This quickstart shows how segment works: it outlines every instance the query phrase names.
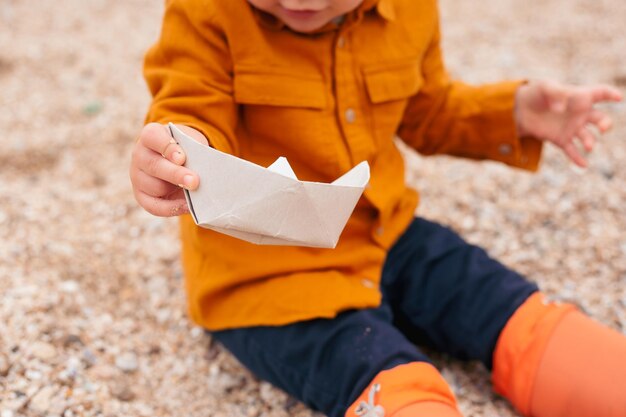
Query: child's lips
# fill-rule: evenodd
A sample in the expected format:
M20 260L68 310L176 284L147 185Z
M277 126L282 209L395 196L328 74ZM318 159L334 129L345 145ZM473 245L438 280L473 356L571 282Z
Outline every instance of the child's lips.
M287 17L298 20L305 20L313 18L313 17L321 11L317 10L299 10L289 9L283 8L283 11Z

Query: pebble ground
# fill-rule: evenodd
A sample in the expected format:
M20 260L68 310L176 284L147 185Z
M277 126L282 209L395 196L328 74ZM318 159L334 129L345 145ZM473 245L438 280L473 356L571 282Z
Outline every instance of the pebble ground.
M141 55L157 36L162 10L160 1L128 0L123 2L66 0L50 2L7 0L0 2L0 261L0 417L37 416L188 416L306 417L317 415L285 394L254 378L186 317L175 220L156 218L142 211L133 200L127 173L130 151L150 98L141 77ZM421 215L449 224L471 241L485 246L492 254L538 282L550 296L576 301L597 319L624 333L626 326L626 168L626 107L619 105L608 107L615 119L615 129L604 138L590 157L590 167L585 173L575 169L555 149L546 149L542 172L532 175L491 163L476 163L443 157L424 159L405 148L408 182L422 191ZM441 0L445 53L451 73L470 82L484 82L507 78L549 78L576 83L608 83L626 88L626 3L622 0L485 0L480 2ZM516 416L507 403L490 392L489 375L481 366L435 355L435 360L456 393L465 416Z

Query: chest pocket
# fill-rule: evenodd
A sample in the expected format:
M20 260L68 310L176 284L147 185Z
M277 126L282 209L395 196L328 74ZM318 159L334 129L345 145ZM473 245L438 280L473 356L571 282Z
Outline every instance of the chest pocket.
M244 66L236 66L234 78L234 93L235 101L240 104L306 108L311 109L324 109L327 105L326 88L321 76L316 74L295 74L279 68L266 70Z
M233 81L235 103L239 104L239 117L241 132L240 139L244 149L250 152L250 158L267 158L263 162L271 161L280 155L295 161L308 158L331 163L335 157L331 152L334 148L329 126L330 104L330 88L324 81L320 73L298 73L287 68L248 66L235 66Z
M397 130L409 98L417 94L423 84L423 78L418 60L415 59L385 64L387 65L365 66L362 71L368 95L372 108L372 118L377 136L391 139Z

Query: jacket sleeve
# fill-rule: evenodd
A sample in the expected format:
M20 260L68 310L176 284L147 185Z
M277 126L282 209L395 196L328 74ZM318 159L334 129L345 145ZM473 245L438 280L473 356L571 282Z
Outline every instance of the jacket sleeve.
M440 45L440 31L438 23L434 35L422 61L422 74L424 81L421 90L410 99L398 131L398 136L423 155L447 154L475 159L490 159L500 161L512 166L534 171L538 168L542 148L542 144L538 139L527 137L518 138L514 118L515 93L522 81L473 86L451 80L444 66Z
M237 115L237 107L233 99L232 74L232 64L225 36L216 20L216 16L204 2L192 0L171 0L166 2L166 7L161 34L156 44L147 52L144 62L144 76L153 97L145 122L167 123L171 122L190 126L202 132L214 148L232 154L238 154L237 144L234 133Z

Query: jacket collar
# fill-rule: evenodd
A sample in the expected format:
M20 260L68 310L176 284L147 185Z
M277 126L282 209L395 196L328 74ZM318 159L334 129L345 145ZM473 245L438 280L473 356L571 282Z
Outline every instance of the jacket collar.
M393 0L364 0L362 4L356 9L357 13L359 10L363 14L366 12L375 8L378 15L388 21L392 21L395 20L395 11L393 3Z
M394 5L392 0L379 0L377 7L377 11L382 17L388 21L394 21L396 17Z

